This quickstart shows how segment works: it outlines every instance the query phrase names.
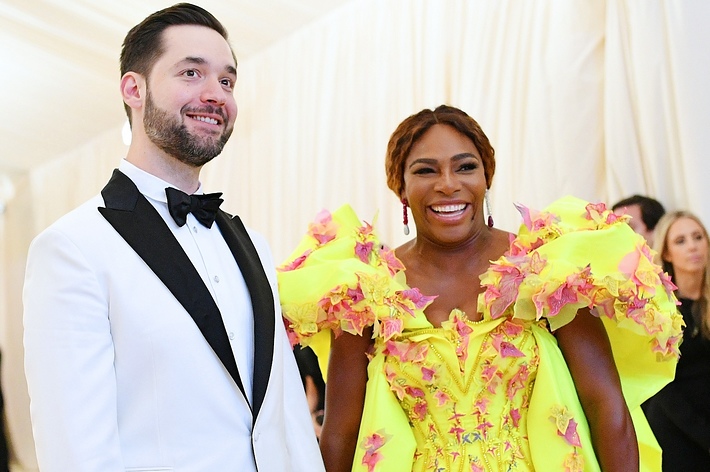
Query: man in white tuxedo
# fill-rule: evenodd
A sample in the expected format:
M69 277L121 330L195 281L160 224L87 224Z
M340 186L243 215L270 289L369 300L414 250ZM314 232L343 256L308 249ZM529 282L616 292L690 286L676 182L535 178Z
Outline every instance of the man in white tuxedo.
M195 5L179 4L150 15L126 35L121 54L121 91L132 126L132 141L127 155L100 194L62 218L33 240L29 253L24 292L25 360L38 462L42 472L116 472L120 471L249 472L319 471L323 468L299 375L282 323L272 258L264 239L244 227L239 219L219 210L219 194L204 195L198 178L202 166L220 153L232 131L237 112L233 91L237 64L223 27L210 13Z

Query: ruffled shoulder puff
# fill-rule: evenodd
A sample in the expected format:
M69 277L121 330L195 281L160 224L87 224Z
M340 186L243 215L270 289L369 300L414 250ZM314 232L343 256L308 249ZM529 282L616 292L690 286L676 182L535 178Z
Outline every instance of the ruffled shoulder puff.
M307 234L293 253L277 270L282 309L291 344L308 345L314 335L327 329L337 336L344 332L361 336L365 327L373 326L373 337L380 336L387 339L403 332L405 321L416 323L417 317L423 317L423 310L435 297L424 297L418 290L407 287L404 281L403 265L395 256L393 251L381 243L370 224L360 222L350 205L344 205L332 214L326 210L321 211L309 225Z
M540 213L516 204L523 218L519 234L512 242L508 253L493 263L480 280L485 291L479 299L479 311L492 318L509 317L531 320L546 318L553 331L570 322L580 308L587 307L596 315L613 321L634 333L648 337L650 349L662 358L678 358L683 322L676 308L678 303L673 293L676 287L659 265L653 262L655 253L626 223L630 217L614 215L603 203L594 204L572 197L563 197Z

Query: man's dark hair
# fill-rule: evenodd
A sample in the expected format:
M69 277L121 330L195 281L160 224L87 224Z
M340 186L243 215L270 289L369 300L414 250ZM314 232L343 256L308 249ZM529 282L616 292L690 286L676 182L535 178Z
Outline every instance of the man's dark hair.
M650 232L653 230L662 216L666 213L665 209L660 202L650 197L637 194L621 200L612 206L613 211L619 208L634 205L638 205L641 213L641 219Z
M192 25L205 26L218 32L228 42L228 33L224 26L210 13L201 7L187 3L180 3L153 13L129 31L124 39L120 56L120 70L121 78L127 71L132 71L142 75L147 79L153 66L163 53L164 49L162 39L164 31L170 26L185 25ZM131 120L130 106L124 104L129 120Z

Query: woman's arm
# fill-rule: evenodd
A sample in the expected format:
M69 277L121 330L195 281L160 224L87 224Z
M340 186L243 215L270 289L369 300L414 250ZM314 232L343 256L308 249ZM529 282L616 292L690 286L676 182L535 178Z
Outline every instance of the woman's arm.
M364 403L368 361L366 353L371 343L372 328L367 328L361 336L344 333L332 341L326 386L325 414L320 441L320 446L327 472L351 472L358 434Z
M620 379L613 359L610 344L602 320L593 316L587 308L580 310L573 321L555 332L558 343L570 371L590 428L593 445L601 468L604 472L621 471L626 472L639 469L639 452L634 427L622 393Z

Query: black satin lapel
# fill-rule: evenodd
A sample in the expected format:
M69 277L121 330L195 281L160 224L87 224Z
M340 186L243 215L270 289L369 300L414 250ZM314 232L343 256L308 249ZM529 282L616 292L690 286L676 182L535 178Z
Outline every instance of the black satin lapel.
M115 170L113 176L102 192L106 207L97 209L160 279L191 316L207 341L247 399L220 312L209 291L191 262L157 211L145 198L130 179L119 171Z
M230 218L224 211L218 211L216 221L240 268L250 294L253 309L254 323L254 364L253 387L253 415L255 420L262 404L267 388L271 370L274 348L275 316L274 299L270 284L258 254L241 220L237 217Z

